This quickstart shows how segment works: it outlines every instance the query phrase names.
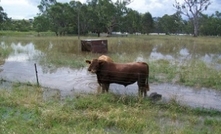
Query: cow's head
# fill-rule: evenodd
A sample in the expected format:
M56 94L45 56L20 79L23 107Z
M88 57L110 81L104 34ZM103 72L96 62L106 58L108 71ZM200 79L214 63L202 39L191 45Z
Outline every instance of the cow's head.
M87 62L89 64L88 71L90 71L92 73L96 73L99 69L102 62L105 62L97 59L93 59L92 61L88 60L86 60L86 64Z

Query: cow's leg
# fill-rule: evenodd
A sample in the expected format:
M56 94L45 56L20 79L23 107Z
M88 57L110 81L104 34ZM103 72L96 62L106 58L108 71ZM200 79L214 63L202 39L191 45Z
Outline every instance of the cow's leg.
M142 95L143 91L141 90L143 90L142 87L138 87L138 96L141 97L142 97Z
M105 84L105 89L107 93L109 90L109 85L111 84Z
M142 87L143 91L144 98L145 97L147 96L147 91L146 87Z
M149 85L149 83L146 84L147 91L149 91L150 90Z
M102 93L108 92L109 89L109 85L111 84L108 84L104 83L106 84L101 84L102 86Z
M138 96L141 97L146 97L147 95L147 88L145 87L139 87L138 90L139 88L138 92Z
M105 85L103 84L101 84L102 89L102 93L105 93Z
M146 88L145 84L146 86L145 82L146 84L146 79L144 75L142 74L138 74L138 81L137 82L139 90L139 94L138 92L139 97L146 97L147 96L147 92Z

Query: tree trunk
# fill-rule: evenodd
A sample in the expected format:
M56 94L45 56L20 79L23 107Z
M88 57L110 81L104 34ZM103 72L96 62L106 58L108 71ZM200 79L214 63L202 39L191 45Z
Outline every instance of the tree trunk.
M198 17L194 18L193 22L194 30L194 37L197 37L198 35L198 26L199 28L198 22L198 18L196 18Z
M196 24L194 24L194 35L192 36L197 37L198 35L198 29Z
M98 37L100 37L100 32L97 32Z
M195 17L194 15L194 18L192 19L193 29L194 27L193 32L193 36L196 37L198 36L198 30L199 26L198 23L199 25L198 20L197 14Z
M107 28L108 32L108 36L111 36L113 30L113 26L111 26Z

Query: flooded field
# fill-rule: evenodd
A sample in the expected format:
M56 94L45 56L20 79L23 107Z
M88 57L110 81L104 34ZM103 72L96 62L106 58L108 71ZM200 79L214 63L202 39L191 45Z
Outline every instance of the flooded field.
M7 81L8 82L1 82L1 87L6 88L10 87L9 82L16 82L36 84L37 83L36 76L36 72L34 64L36 63L37 67L37 72L40 85L43 87L44 91L43 95L45 99L50 99L50 97L59 97L59 99L63 99L67 97L72 97L76 94L81 93L97 93L99 89L99 85L97 83L96 76L87 72L87 64L84 65L84 61L81 61L82 67L75 68L64 65L57 66L50 63L39 62L49 55L47 54L52 52L61 53L61 57L68 54L67 58L73 58L73 61L78 58L84 59L97 57L98 54L85 53L79 52L79 45L75 45L74 41L60 39L59 41L41 40L34 41L30 40L23 41L17 40L13 40L9 42L4 40L0 40L0 47L2 50L7 49L11 50L7 56L1 58L2 60L0 67L0 79ZM196 59L205 63L210 67L217 70L221 70L221 49L220 44L212 43L214 44L202 44L202 45L191 43L191 40L186 42L182 40L180 45L169 45L168 42L154 42L149 45L145 45L145 39L136 46L131 46L128 51L124 46L128 44L119 38L116 38L117 41L109 39L109 54L117 62L124 62L129 60L136 61L143 61L166 60L170 62L170 64L182 64L191 59ZM162 94L162 101L167 101L174 99L180 103L183 104L195 107L200 107L216 109L221 111L221 91L208 88L200 87L201 88L183 86L176 83L162 83L152 82L150 85L150 90L148 94L155 92ZM137 85L135 83L126 87L116 84L111 84L110 88L110 92L117 93L115 94L137 95ZM129 57L131 59L125 59L125 57Z

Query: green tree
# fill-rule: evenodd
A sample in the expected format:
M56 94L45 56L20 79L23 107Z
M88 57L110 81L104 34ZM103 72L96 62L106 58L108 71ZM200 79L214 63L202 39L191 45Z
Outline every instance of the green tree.
M211 16L206 15L202 15L201 19L201 23L202 22L200 27L200 31L202 35L221 35L221 13L217 11L216 12L216 13L211 15Z
M183 22L183 24L181 28L182 28L183 33L189 34L193 34L192 33L193 26L191 21L189 20L182 20Z
M78 33L79 31L79 34L84 34L84 35L88 32L89 26L90 28L91 23L89 19L91 15L93 15L89 10L88 6L85 4L80 3L82 2L76 1L72 1L69 3L72 9L73 9L72 13L74 16L73 21L70 25L71 29L70 27L70 32L73 33ZM78 28L79 25L79 30Z
M154 22L152 16L148 11L147 13L145 13L142 17L141 22L142 20L141 24L142 22L142 31L143 33L147 33L147 34L153 31L154 26Z
M127 31L130 33L141 32L142 27L141 22L142 17L141 14L134 10L130 9L128 9L128 11L126 15L125 17L124 15L124 22L125 20L124 26L126 26Z
M112 33L112 31L124 23L122 18L125 16L126 12L126 5L130 3L132 1L128 0L122 0L124 1L118 0L114 3L110 0L92 0L88 2L88 9L90 12L89 19L87 19L91 22L91 26L90 29L92 32L96 32L98 35L99 36L101 32L106 32L110 34Z
M164 32L163 31L163 30L159 22L160 22L161 17L155 17L153 18L154 22L154 28L153 32L158 33Z
M180 13L176 13L172 15L167 15L167 14L163 16L163 17L159 19L159 24L162 29L162 31L168 34L173 33L177 33L182 31L181 26L182 28L181 24L182 26L182 19L180 15L178 14Z
M56 3L58 2L55 0L41 0L40 5L38 5L38 8L42 14L47 14L48 12L48 8L49 10L50 6L55 4Z
M8 19L7 15L4 11L4 10L0 5L0 25L1 29L0 30L3 30L4 29L3 25L4 27L4 24Z
M111 34L114 29L117 31L128 31L126 30L127 29L123 30L123 27L125 22L123 18L127 13L127 9L126 5L130 3L132 1L125 1L117 0L114 4L114 8L111 9L113 9L111 18L109 20L107 26L108 33Z
M91 23L92 24L90 29L92 30L90 31L97 33L98 36L100 36L100 33L103 32L108 32L108 28L111 27L113 22L110 21L115 21L114 18L111 18L114 16L115 10L113 2L110 0L91 0L88 4L89 11L91 12L90 16L88 16Z
M186 16L191 20L194 29L193 30L194 37L197 37L198 36L199 24L199 16L203 11L207 10L210 4L211 4L210 0L184 0L184 2L182 4L180 3L176 0L175 0L175 4L173 5L177 10L177 11Z
M56 3L49 8L51 9L48 9L48 17L51 22L51 30L55 32L57 36L58 35L65 35L67 33L70 23L72 23L73 19L73 16L72 9L68 3L58 3L60 2Z
M48 18L44 15L40 15L36 17L35 16L33 23L33 27L36 32L38 32L38 35L40 35L40 32L48 31L50 26L50 23Z
M21 20L12 20L8 21L10 22L10 29L8 30L18 31L22 32L26 32L32 30L32 23L28 20L23 20L25 19Z

